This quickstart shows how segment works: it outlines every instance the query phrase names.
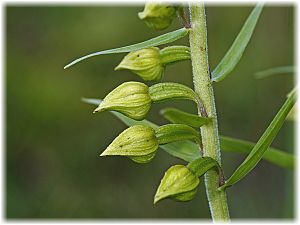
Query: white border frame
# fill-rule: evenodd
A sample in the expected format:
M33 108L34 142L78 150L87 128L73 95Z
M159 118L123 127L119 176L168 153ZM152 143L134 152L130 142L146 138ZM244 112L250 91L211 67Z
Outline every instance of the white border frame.
M184 224L188 223L193 224L199 223L204 224L209 224L212 222L205 220L154 220L129 220L125 219L121 220L109 220L105 219L93 220L84 220L80 219L68 220L55 220L51 219L35 220L30 219L28 220L11 220L7 221L5 217L5 201L4 197L5 185L5 159L6 125L5 110L6 103L5 72L6 68L5 49L5 8L6 4L27 5L32 5L36 4L43 5L87 5L91 4L96 5L123 5L144 4L146 1L136 0L127 1L113 0L89 0L85 1L73 0L67 0L61 1L57 0L49 1L38 1L40 0L22 1L1 1L0 17L1 31L1 39L0 43L1 53L0 67L2 70L2 79L0 79L0 85L2 89L0 98L2 107L0 114L1 120L0 139L2 150L0 156L1 165L0 174L1 185L0 186L0 200L1 204L0 209L0 224L48 224L52 223L65 225L68 224L92 224L96 223L107 224L115 223L120 224L144 223L153 224L173 224L177 223ZM296 180L295 195L297 199L295 202L295 221L277 220L235 220L231 223L238 224L247 223L282 224L299 223L299 196L297 192L299 185L299 172L298 161L297 163L295 176ZM298 51L295 51L295 61L299 66L299 59L298 55L299 51L299 46L297 42L299 37L299 21L300 17L298 11L298 0L290 1L277 0L269 1L264 1L273 5L280 5L295 4L295 22L296 36L294 45ZM233 0L228 1L222 0L217 1L205 1L211 4L236 4L253 3L257 1ZM296 136L296 149L295 153L298 159L298 153L300 136L298 130L299 123L297 123ZM296 78L296 82L298 85L298 72L297 70ZM181 1L164 0L170 2L183 2ZM297 115L299 119L299 109Z

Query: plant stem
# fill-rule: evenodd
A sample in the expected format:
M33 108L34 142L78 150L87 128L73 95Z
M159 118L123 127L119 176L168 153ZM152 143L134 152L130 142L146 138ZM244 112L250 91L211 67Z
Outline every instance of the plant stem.
M217 118L212 83L210 77L210 73L208 60L207 34L205 8L203 3L191 3L190 8L191 23L192 27L189 35L190 41L191 57L193 73L193 79L195 91L201 100L207 113L208 117L212 117L212 122L202 126L201 131L204 156L213 157L211 158L216 159L221 166L220 146L218 132ZM214 170L209 170L205 175L205 183L207 196L211 214L213 221L230 221L226 195L225 191L218 191L219 183L219 174ZM197 113L200 115L200 111Z

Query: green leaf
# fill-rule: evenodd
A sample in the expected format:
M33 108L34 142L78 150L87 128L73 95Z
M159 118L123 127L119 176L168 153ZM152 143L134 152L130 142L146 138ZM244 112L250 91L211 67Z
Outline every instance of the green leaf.
M147 48L161 45L173 42L177 40L182 38L188 34L189 30L190 29L183 28L176 30L162 35L148 40L146 41L131 45L123 47L112 49L96 52L79 58L73 61L64 67L64 69L66 69L75 64L85 59L99 55L122 53L124 53L139 50L145 48Z
M250 153L244 161L235 171L232 175L221 188L221 190L234 184L246 176L257 164L259 162L277 134L284 122L286 117L292 108L295 103L296 99L296 93L294 90L289 96L266 130L256 144Z
M184 124L165 124L167 125L160 126L156 131L156 136L160 145L178 141L186 140L191 139L189 140L194 140L199 143L200 139L200 133L196 131L196 130L189 126Z
M182 141L159 146L164 150L171 155L184 160L185 161L190 162L200 157L200 150L198 145L193 142L189 141ZM248 154L253 148L255 144L251 142L240 140L235 138L231 138L223 136L220 136L220 142L222 150L228 152L234 152L244 154ZM268 148L269 150L263 155L263 159L278 166L285 168L293 168L294 166L293 162L295 160L293 155L277 149L272 148ZM139 125L147 125L155 129L159 128L157 125L147 120L137 121L129 118L118 112L111 111L112 115L113 114L128 126ZM86 98L82 98L83 102L94 105L99 105L102 101L98 99Z
M298 108L297 110L297 105L294 105L287 117L286 119L287 121L296 122L297 120L297 114Z
M261 71L257 72L254 74L255 78L260 79L275 75L279 74L294 73L295 73L295 67L293 66L284 66L280 67L271 68Z
M295 160L293 155L283 151L271 147L270 146L263 156L263 159L281 167L290 169L294 169L294 166ZM240 153L249 154L255 145L255 143L230 137L222 136L220 139L221 149L224 151L229 152Z
M209 123L211 120L211 118L201 117L200 116L184 112L180 110L173 108L166 108L160 111L163 116L167 119L173 123L178 123L185 124L190 126L199 128L200 127L205 124Z
M218 82L224 79L235 67L241 58L249 42L252 35L257 22L260 15L263 7L263 3L258 3L252 11L250 15L247 19L241 30L230 48L219 64L217 66L212 73L212 79L213 81Z

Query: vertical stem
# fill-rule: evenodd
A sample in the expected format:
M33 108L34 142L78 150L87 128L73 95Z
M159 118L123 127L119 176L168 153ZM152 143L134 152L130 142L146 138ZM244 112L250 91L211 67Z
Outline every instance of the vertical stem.
M219 141L217 119L214 96L210 75L208 59L207 34L205 8L203 3L191 3L190 8L191 23L190 40L191 57L193 73L193 79L195 91L201 100L207 113L208 117L213 118L212 122L201 127L201 131L204 156L213 157L221 166L220 146ZM206 191L212 219L215 221L229 221L229 214L225 190L221 191L216 190L219 186L219 180L218 173L214 170L209 170L205 175L205 181ZM198 111L199 115L202 112Z

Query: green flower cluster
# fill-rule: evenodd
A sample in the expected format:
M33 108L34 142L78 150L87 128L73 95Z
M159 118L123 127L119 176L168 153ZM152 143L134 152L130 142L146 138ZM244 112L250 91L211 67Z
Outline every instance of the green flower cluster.
M94 113L108 111L116 111L134 120L141 120L145 119L150 109L152 104L173 99L185 99L193 101L199 105L199 99L196 93L190 88L181 84L168 82L166 83L159 83L149 86L141 82L132 81L125 82L118 86L109 93L105 97L94 111ZM131 126L116 137L112 142L99 156L125 156L137 163L148 163L154 158L158 150L159 146L182 140L191 140L201 144L200 133L189 125L183 124L169 124L158 127L154 127L142 125ZM161 49L157 47L150 47L129 52L114 70L129 70L141 78L146 81L159 81L162 77L167 65L180 61L190 59L190 48L186 46L169 46ZM190 200L195 196L199 182L200 171L190 168L198 168L199 163L195 162L192 167L180 165L172 166L165 174L160 184L154 199L154 203L166 198L170 198L179 201L186 201ZM169 26L176 15L178 8L179 7L161 3L147 3L143 12L139 13L139 17L150 27L156 29L164 29ZM68 65L69 66L81 60L91 56L86 56Z

